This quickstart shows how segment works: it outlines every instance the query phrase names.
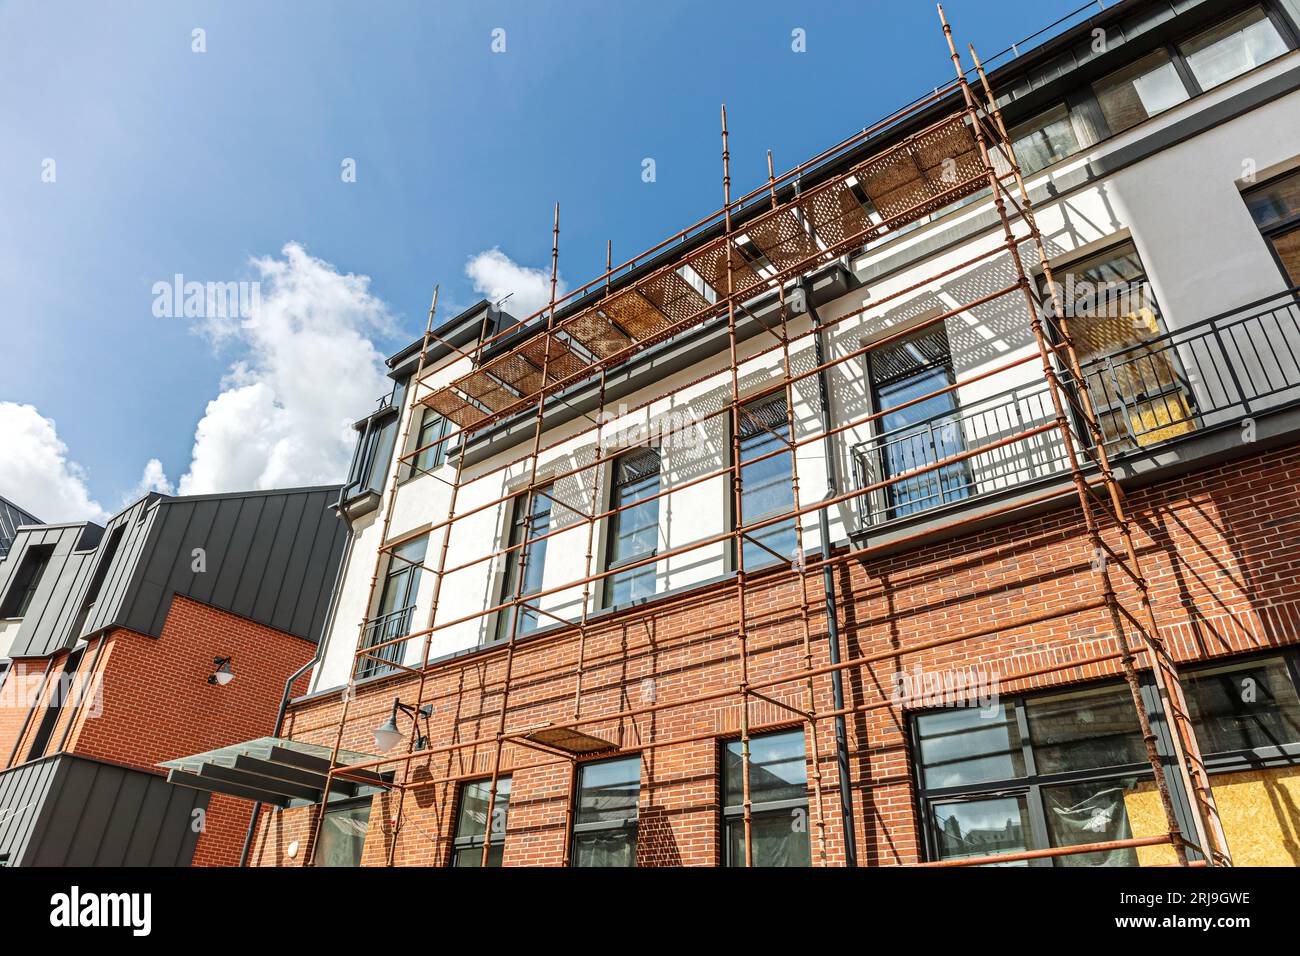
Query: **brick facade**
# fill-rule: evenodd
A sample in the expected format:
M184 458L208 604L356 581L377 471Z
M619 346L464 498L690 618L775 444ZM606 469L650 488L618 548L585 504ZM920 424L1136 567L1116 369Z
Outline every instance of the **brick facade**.
M1296 642L1300 629L1300 557L1290 540L1300 519L1300 449L1264 453L1130 493L1136 539L1166 636L1179 660L1192 661ZM846 656L860 657L1095 600L1098 594L1079 509L1074 504L1046 514L869 562L853 561L836 566ZM1000 684L1005 694L1116 676L1120 666L1115 658L1035 676L1046 667L1114 653L1105 610L1099 608L846 671L845 692L848 705L882 704L847 717L860 865L916 863L921 854L904 713L889 699L897 669L945 670L978 663L1003 675L1034 674ZM588 627L582 713L606 713L736 686L740 679L734 586L725 583L603 620ZM738 734L739 710L734 697L583 728L633 751L647 741L710 736L643 750L638 849L639 865L716 865L720 859L720 740ZM450 860L458 782L489 775L506 652L495 649L437 666L429 675L422 701L432 704L431 746L487 738L477 746L413 761L409 773L436 782L406 793L402 833L392 847L393 792L375 799L362 862L441 865ZM569 761L515 746L504 748L504 767L512 776L505 865L557 865L564 859L566 809L573 784ZM526 639L516 651L507 730L572 719L577 641L573 630ZM755 577L747 601L750 681L798 670L805 663L796 578ZM813 865L844 863L831 720L818 721L817 766L809 762L810 803L815 769L820 769L825 846L818 838L813 807ZM261 865L300 865L306 858L314 808L265 812L252 861ZM415 678L395 675L359 687L342 743L345 748L374 752L371 730L386 717L395 695L414 703ZM341 704L335 691L293 705L285 732L296 740L331 745ZM813 665L827 661L820 574L809 575ZM791 724L789 711L756 699L749 714L752 728ZM802 707L802 683L766 690L768 695ZM813 681L818 712L831 709L830 678ZM1133 586L1116 573L1121 596L1136 608Z
M78 674L89 679L92 671L102 693L97 717L91 698L79 709L71 704L63 709L45 752L52 753L67 733L64 751L159 774L158 762L272 734L285 680L314 655L312 643L187 598L174 597L159 639L118 628L88 643ZM251 813L250 803L216 794L211 799L193 861L195 865L237 865ZM7 758L27 711L25 707L0 707L0 747ZM207 684L215 657L231 657L235 679L225 687ZM14 765L25 761L40 722L40 710L26 728ZM48 703L67 656L66 652L56 657L40 703ZM45 660L16 660L14 673L43 673ZM295 694L305 691L305 680L295 686Z

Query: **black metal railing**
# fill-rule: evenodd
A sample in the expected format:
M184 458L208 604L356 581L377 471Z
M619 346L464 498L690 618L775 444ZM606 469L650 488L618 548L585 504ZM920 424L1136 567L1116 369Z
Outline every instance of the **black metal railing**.
M368 620L364 626L360 646L363 650L410 634L414 604ZM357 671L357 678L366 678L388 673L394 671L393 663L401 663L406 645L406 641L400 641L376 649L371 656L361 658Z
M1300 401L1300 292L1297 288L1088 360L1081 366L1109 454L1122 456L1210 428L1236 422ZM861 489L901 476L885 488L864 493L858 500L862 526L874 526L935 507L987 495L1067 470L1068 462L1058 432L1046 431L1008 442L1009 438L1052 421L1053 413L1046 382L1007 390L879 434L852 447L854 478ZM1071 424L1076 438L1089 444L1076 399L1070 402ZM912 472L952 457L961 460L918 474ZM1064 385L1077 396L1077 387L1069 376L1063 376Z

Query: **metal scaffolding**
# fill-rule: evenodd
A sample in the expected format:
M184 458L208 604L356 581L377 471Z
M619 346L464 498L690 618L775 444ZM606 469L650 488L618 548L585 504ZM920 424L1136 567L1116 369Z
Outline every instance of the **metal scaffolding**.
M519 344L486 359L486 352L520 327L480 335L472 351L463 350L434 333L435 289L398 448L406 449L412 420L423 405L458 426L435 442L400 455L383 508L382 532L366 608L372 608L383 565L415 534L389 539L400 474L433 448L460 443L445 517L418 531L442 536L434 565L417 564L435 576L427 626L381 642L358 642L352 675L369 660L415 676L414 714L424 707L432 643L438 632L492 615L509 616L494 733L463 741L425 742L415 720L406 752L344 767L338 760L355 692L351 682L342 702L326 785L393 769L396 800L388 863L394 862L407 789L482 777L450 770L451 756L467 749L492 748L486 819L491 821L506 748L523 748L572 762L620 751L594 727L635 725L638 718L708 703L734 703L739 712L745 863L754 863L749 744L753 734L798 722L811 739L813 853L820 863L828 860L820 739L826 721L897 706L883 696L818 710L815 679L850 674L880 662L1094 611L1104 611L1119 650L1005 675L1003 684L1118 660L1133 700L1167 830L1163 835L947 861L928 865L974 865L1168 844L1180 865L1228 865L1227 846L1172 656L1160 633L1122 488L1118 485L1026 187L987 75L972 46L973 70L965 70L941 7L939 13L956 77L931 93L780 177L770 170L766 184L742 197L732 198L729 129L722 109L723 207L646 253L615 268L608 253L604 275L558 299L559 206L554 213L549 304L522 324L535 330ZM1058 436L1068 461L1070 483L945 523L946 530L1032 506L1077 503L1093 554L1097 596L975 629L856 657L848 656L833 608L828 611L825 638L833 647L828 664L815 661L810 576L934 535L934 528L885 543L833 550L823 520L819 553L805 549L803 518L998 449L1051 433ZM602 572L592 570L597 526L630 506L601 507L601 470L621 453L604 446L607 376L633 357L688 330L725 321L728 365L627 410L642 411L683 388L728 375L728 400L690 423L724 417L730 429L730 462L638 500L656 500L709 480L729 480L734 527ZM737 561L728 604L733 605L738 683L665 701L584 712L584 675L593 586L613 576L721 544L731 547ZM807 502L799 487L798 450L1037 359L1051 399L1052 418L914 468ZM802 434L795 432L795 385L908 335L1009 295L1022 297L1035 351L883 410ZM807 275L860 249L870 241L985 190L992 196L1003 240L962 262L832 319L792 332L788 299ZM822 356L821 332L997 256L1010 260L1014 281L835 358ZM554 672L573 681L571 720L539 726L510 726L512 680L524 614L554 618L560 639L576 639L576 664L554 664ZM754 583L795 580L802 665L777 676L751 680L748 600ZM583 576L523 594L530 551L560 531L534 532L531 506L540 495L587 523ZM443 581L455 572L515 555L512 595L471 614L438 620ZM523 500L521 539L449 566L450 539L456 522ZM745 521L743 466L789 454L794 508L779 515ZM475 436L506 420L523 421L531 413L534 425L528 454L465 477L465 448ZM1190 834L1181 829L1139 679L1138 656L1149 670L1173 731L1172 770L1192 799ZM546 414L575 384L597 386L592 424L545 446ZM522 466L529 476L524 486L458 512L461 487ZM759 533L792 521L797 549L774 566L746 569L745 544L770 552ZM539 458L549 450L588 436L595 445L590 461L537 479ZM471 369L447 386L426 382L426 356L436 343ZM780 368L780 379L753 390L742 389L739 368L766 355ZM785 432L755 418L744 406L776 394L786 397ZM542 607L542 598L580 586L582 593L578 619L558 617ZM1020 252L1030 244L1039 258L1053 308L1041 308ZM763 428L778 440L774 449L742 460L743 429ZM588 511L557 499L547 488L562 477L579 480ZM772 343L740 355L738 323L751 320ZM411 761L448 756L448 774L411 779ZM717 737L710 731L640 741L641 751ZM765 323L746 304L767 293L776 297L779 322ZM809 338L817 346L813 367L795 371L791 347ZM406 642L421 637L424 651L417 667L392 659ZM752 709L758 701L790 714L779 722L755 723ZM690 238L697 245L661 266L649 259ZM313 862L327 800L316 811L307 860ZM952 106L951 112L906 135L903 126ZM575 809L566 806L564 863L568 864ZM782 687L802 690L802 707L772 696ZM1127 579L1138 599L1126 601L1115 587L1115 574ZM1119 536L1119 549L1106 542L1107 529ZM482 863L487 864L491 840L484 838ZM851 827L852 805L841 807Z

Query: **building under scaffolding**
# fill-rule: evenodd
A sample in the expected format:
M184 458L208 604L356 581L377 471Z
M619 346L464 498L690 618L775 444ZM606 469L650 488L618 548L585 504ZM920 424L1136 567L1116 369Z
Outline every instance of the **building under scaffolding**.
M282 736L298 763L279 763L263 740L241 788L271 805L251 846L254 862L479 865L1030 863L1227 865L1250 840L1233 834L1220 772L1274 773L1269 785L1291 787L1300 723L1291 603L1300 593L1286 545L1250 546L1254 584L1229 593L1233 543L1276 540L1267 517L1293 508L1300 343L1292 242L1261 220L1260 185L1286 224L1300 209L1284 142L1257 161L1273 175L1233 184L1241 219L1217 240L1258 259L1192 314L1140 266L1147 254L1132 184L1195 137L1236 136L1299 114L1296 29L1288 4L1124 2L1077 24L991 74L942 20L954 79L819 156L779 176L734 196L727 110L721 110L722 209L562 298L556 295L561 213L554 211L550 304L517 324L486 303L440 326L433 306L420 346L398 357L410 381L360 425L357 492L340 502L355 531L340 605L363 608L361 627L339 621L332 644L347 651L319 664L312 694L290 707ZM1131 64L1167 80L1161 55L1191 80L1184 100L1157 112ZM1266 684L1268 707L1219 713L1237 678ZM1186 500L1198 490L1222 498L1223 528ZM239 760L238 746L190 760ZM1254 60L1224 79L1239 47ZM1253 507L1233 512L1233 489Z

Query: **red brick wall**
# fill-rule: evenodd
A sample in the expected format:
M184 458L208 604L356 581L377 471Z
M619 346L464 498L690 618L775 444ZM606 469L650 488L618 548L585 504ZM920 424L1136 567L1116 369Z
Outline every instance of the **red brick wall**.
M286 678L313 657L312 643L183 597L174 598L159 639L122 629L110 631L95 668L103 695L98 717L93 715L90 700L80 711L65 706L47 752L53 752L70 721L74 721L65 751L161 774L156 763L271 734ZM237 865L251 811L249 802L217 795L211 801L194 857L194 865ZM231 657L235 679L225 687L206 683L215 657ZM24 715L0 712L0 737L9 733L9 747ZM90 642L78 673L89 674L99 641ZM18 661L15 666L41 672L45 661ZM28 747L39 721L39 712L24 735L24 747ZM53 675L60 673L66 653L55 658ZM305 689L306 677L294 687L298 694Z
M1192 660L1295 642L1300 624L1300 555L1293 546L1300 517L1300 451L1284 450L1246 459L1132 493L1136 540L1167 636L1180 660ZM836 568L846 656L858 658L1092 601L1100 595L1079 510L1075 506L875 561L843 563ZM905 735L907 716L888 700L898 669L946 670L977 663L1007 676L1116 651L1104 610L1093 610L868 665L845 674L848 705L883 704L848 716L859 863L870 865L916 862L920 853ZM587 630L583 714L605 713L736 686L740 678L734 587L723 584L601 622ZM643 751L638 855L641 865L713 865L719 861L719 738L737 733L740 711L735 697L583 727L625 749L702 733L711 737ZM408 779L432 782L406 792L402 829L393 848L392 809L374 803L364 863L384 863L391 847L396 864L448 862L457 782L490 772L506 653L494 650L436 667L427 680L423 700L435 708L431 723L433 746L489 738L481 744L412 761ZM563 860L572 773L569 761L512 745L504 750L503 767L513 774L506 864L555 866ZM507 730L571 718L578 641L573 632L523 642L515 657ZM757 579L749 591L747 639L751 683L796 670L805 664L796 578ZM821 769L823 843L813 800L813 864L841 865L845 857L839 817L832 720L823 720L809 774ZM346 748L373 753L371 730L387 715L394 694L413 704L416 681L404 674L360 687L341 741ZM254 862L269 865L304 862L312 815L308 810L265 815ZM334 744L340 702L334 693L292 707L287 733L298 740ZM1114 660L1001 683L1004 694L1117 675ZM809 577L814 666L826 660L819 574ZM750 705L751 726L777 725L791 720L788 710L758 699ZM804 684L791 682L764 693L802 708ZM818 712L831 709L830 679L823 675L812 682ZM1114 580L1123 598L1136 609L1132 583L1117 571ZM285 855L292 841L301 843L294 860ZM1118 550L1113 529L1105 537Z

